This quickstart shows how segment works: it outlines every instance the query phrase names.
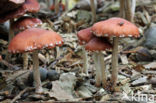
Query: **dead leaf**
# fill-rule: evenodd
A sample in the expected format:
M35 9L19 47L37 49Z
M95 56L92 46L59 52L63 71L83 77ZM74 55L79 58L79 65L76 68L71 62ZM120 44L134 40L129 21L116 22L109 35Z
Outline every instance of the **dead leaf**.
M146 68L147 69L156 69L156 62L152 62L143 66Z

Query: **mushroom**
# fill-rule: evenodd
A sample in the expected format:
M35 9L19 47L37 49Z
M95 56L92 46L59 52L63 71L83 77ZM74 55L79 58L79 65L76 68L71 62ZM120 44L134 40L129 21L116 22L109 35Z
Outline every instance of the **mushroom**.
M104 50L111 49L112 47L112 46L108 40L108 38L98 37L93 37L85 46L85 48L86 50L94 52L93 58L94 58L95 65L96 69L96 78L95 76L96 80L96 86L98 86L98 88L101 84L101 82L104 88L108 87L107 86L107 82L106 71L104 60L103 55L101 51L106 51Z
M22 16L26 13L35 13L39 11L40 7L39 2L38 4L37 0L25 0L25 1L22 5L15 9L11 11L5 11L5 12L0 18L0 23L4 23L5 21L10 20L10 24L9 37L9 43L14 36L14 32L12 28L11 28L14 21L14 18L18 18ZM6 58L9 59L9 55L7 55ZM3 4L6 5L7 7L7 4Z
M25 16L20 18L12 24L12 29L15 31L23 31L23 30L35 27L37 27L42 24L42 21L40 19L31 17L29 17ZM27 69L28 65L28 53L23 53L23 68L26 69Z
M124 19L115 17L113 18L111 18L107 20L96 23L93 25L92 30L95 35L99 37L103 36L106 37L113 37L113 45L112 62L112 71L111 84L112 88L111 89L113 92L116 85L118 73L118 41L120 37L139 37L139 31L137 27L135 25L128 21Z
M18 20L13 23L12 27L14 31L22 31L26 29L37 27L41 25L42 23L42 21L40 19L26 16L19 18Z
M77 34L78 40L79 38L79 43L80 45L84 45L91 40L92 37L93 39L93 35L91 31L91 28L87 28L87 29L80 30ZM82 72L86 74L87 76L88 74L88 60L87 53L84 48L84 46L82 47L83 59L83 68Z
M40 8L39 3L35 0L26 0L24 4L18 8L8 13L6 10L6 13L2 16L0 18L0 23L2 23L8 20L10 20L10 25L12 25L14 21L14 18L18 18L22 16L26 13L34 13L38 12ZM14 34L12 28L10 28L10 36L9 34L10 38L9 40L11 40Z
M50 49L53 48L57 46L61 46L63 44L63 40L62 37L53 31L51 30L46 30L38 28L33 28L29 29L24 30L26 31L21 32L14 37L11 41L9 45L8 50L11 53L17 53L32 52L33 56L33 74L35 83L36 91L37 93L41 93L43 91L42 89L40 77L39 68L38 51L38 50L48 48L46 49Z

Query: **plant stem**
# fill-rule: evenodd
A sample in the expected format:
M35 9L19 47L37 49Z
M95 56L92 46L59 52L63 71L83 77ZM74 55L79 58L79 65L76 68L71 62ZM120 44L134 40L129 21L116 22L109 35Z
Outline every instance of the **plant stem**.
M82 51L83 61L83 68L82 72L86 74L87 76L88 74L88 58L87 53L84 47L82 47Z
M107 80L106 71L106 67L103 56L102 52L99 52L98 56L100 68L101 70L101 75L103 88L106 88L107 86Z
M38 52L37 50L33 52L33 73L36 90L36 93L42 93L43 90L42 89L40 77L39 65Z
M113 51L112 56L112 70L111 83L112 87L111 90L114 91L117 81L118 73L118 43L119 37L114 37L113 40L113 49L112 53Z
M101 86L102 79L101 76L102 76L101 74L101 70L100 66L101 68L100 64L100 60L98 55L100 54L95 52L94 51L93 57L95 65L96 71L96 77L95 75L96 82L96 86L99 87Z
M28 53L24 53L23 56L23 67L25 71L28 67Z

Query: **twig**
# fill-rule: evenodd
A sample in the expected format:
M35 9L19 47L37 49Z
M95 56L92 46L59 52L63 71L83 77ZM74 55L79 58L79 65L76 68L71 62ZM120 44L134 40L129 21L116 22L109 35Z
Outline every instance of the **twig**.
M2 91L4 92L0 92L1 97L2 96L5 96L9 94L8 91Z
M20 68L11 64L4 60L0 60L0 63L2 63L9 68L16 70L19 70Z
M6 81L9 85L10 81L11 81L11 82L15 80L15 79L24 75L29 72L29 70L25 72L20 74L13 78L6 80Z
M15 96L11 102L12 103L13 103L18 99L20 99L21 95L22 95L27 91L29 91L35 89L34 87L28 87L26 88L20 92L17 96Z
M59 60L60 60L64 57L60 57L56 59L55 60L55 61L50 64L47 68L48 69L50 69L52 67L53 68Z

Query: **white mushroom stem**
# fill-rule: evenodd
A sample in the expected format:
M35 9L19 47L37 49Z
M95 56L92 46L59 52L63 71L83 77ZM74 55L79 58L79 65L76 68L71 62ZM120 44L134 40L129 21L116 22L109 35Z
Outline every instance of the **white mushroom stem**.
M106 67L104 59L102 52L101 51L98 55L98 58L100 63L98 64L100 64L101 74L102 82L103 88L106 88L107 86L107 78L106 71Z
M114 90L117 82L118 74L118 43L119 37L114 37L113 40L113 49L112 53L113 51L112 56L112 70L111 83L112 88L111 88L113 92Z
M51 3L50 4L50 0L46 0L47 7L49 8Z
M101 86L102 78L101 79L102 74L101 76L100 62L98 58L99 56L98 57L99 53L94 52L93 57L95 65L96 70L96 74L95 78L96 82L96 86L99 87Z
M120 17L126 18L125 17L125 11L124 6L125 2L124 4L125 0L120 0Z
M97 53L98 52L94 52L93 57L95 65L96 71L96 78L95 76L96 81L96 85L98 88L101 84L102 82L103 87L106 88L107 84L106 69L104 60L103 55L101 52Z
M136 4L136 0L132 0L131 7L132 17L132 21L135 15Z
M84 47L82 47L82 51L83 61L83 68L82 73L86 73L84 74L88 75L88 58L87 53Z
M12 19L11 18L10 23L9 36L8 37L9 41L8 39L9 43L10 43L10 42L14 36L14 32L12 28L12 25L14 21L14 19ZM8 53L5 58L6 61L9 61L11 57L11 54Z
M14 19L12 19L10 20L10 24L9 37L9 43L11 41L14 36L14 32L12 28L12 25L14 21Z
M38 52L37 50L33 52L33 71L34 81L35 83L36 93L42 93L43 89L42 88L40 77L39 65Z
M55 13L58 14L59 10L59 0L55 0Z
M60 56L60 48L58 47L56 47L56 58L59 58Z
M69 8L68 7L69 4L68 3L69 0L65 0L65 9L67 12Z
M132 18L133 20L132 15L131 4L131 0L125 0L125 5L124 3L125 9L125 16L126 14L125 18L130 21L133 21Z
M96 22L96 9L95 5L94 0L90 0L91 7L92 15L92 23Z
M23 68L26 70L28 67L28 53L24 53L23 56Z

